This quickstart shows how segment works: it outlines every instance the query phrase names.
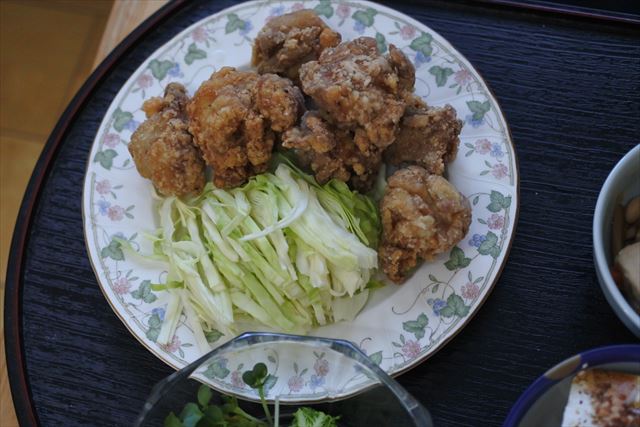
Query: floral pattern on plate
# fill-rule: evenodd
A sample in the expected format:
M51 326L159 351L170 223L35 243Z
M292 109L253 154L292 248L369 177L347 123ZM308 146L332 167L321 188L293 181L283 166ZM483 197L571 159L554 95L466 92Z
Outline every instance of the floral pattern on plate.
M353 322L329 325L312 331L312 335L347 339L359 345L372 359L391 374L405 371L429 357L461 329L482 304L496 281L513 238L518 201L518 175L514 150L505 120L494 98L477 72L446 40L419 22L386 7L367 2L341 2L322 0L306 2L284 1L260 1L245 3L220 12L192 25L156 51L135 71L111 104L91 149L84 186L83 205L87 247L100 285L109 303L134 336L162 360L178 369L202 355L194 344L193 334L182 315L173 341L163 346L155 344L167 304L164 294L153 292L151 284L163 281L166 266L142 259L124 249L125 240L137 251L151 253L150 242L142 236L158 224L151 195L152 185L138 175L127 149L132 133L145 118L140 106L147 97L161 95L169 81L181 81L192 94L202 81L222 65L248 67L252 40L264 23L276 16L304 8L312 8L347 40L363 35L375 38L382 52L392 43L402 50L416 66L416 92L432 106L451 104L464 123L458 157L449 167L449 178L470 201L473 211L473 221L468 235L451 251L422 266L408 282L401 286L390 284L374 293L366 307ZM269 368L269 398L279 394L281 401L304 401L346 397L366 387L370 380L361 373L334 365L325 355L308 352L283 352L271 347L265 355ZM255 397L253 391L245 387L240 378L242 367L253 361L231 356L212 361L200 377L220 390L251 399ZM214 330L207 333L207 341L214 346L232 338Z

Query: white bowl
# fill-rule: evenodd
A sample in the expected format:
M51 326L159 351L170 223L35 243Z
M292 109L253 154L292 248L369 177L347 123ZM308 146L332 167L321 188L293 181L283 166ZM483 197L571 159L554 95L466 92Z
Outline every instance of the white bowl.
M605 296L617 315L632 332L640 338L640 316L634 310L615 284L610 272L610 266L613 260L610 250L612 218L615 204L619 196L622 196L622 200L625 204L631 198L640 194L640 145L637 145L618 162L607 178L600 192L595 209L593 225L593 236L594 258L598 280Z

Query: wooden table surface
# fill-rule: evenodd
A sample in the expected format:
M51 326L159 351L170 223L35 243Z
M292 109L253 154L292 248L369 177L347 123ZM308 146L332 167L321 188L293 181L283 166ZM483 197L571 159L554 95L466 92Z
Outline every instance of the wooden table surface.
M107 25L96 53L93 68L100 64L103 59L109 54L118 43L144 20L170 0L115 0L110 13ZM2 340L2 349L0 349L0 357L2 357L2 365L0 369L0 426L5 427L15 427L19 425L13 408L13 404L4 361L4 340Z

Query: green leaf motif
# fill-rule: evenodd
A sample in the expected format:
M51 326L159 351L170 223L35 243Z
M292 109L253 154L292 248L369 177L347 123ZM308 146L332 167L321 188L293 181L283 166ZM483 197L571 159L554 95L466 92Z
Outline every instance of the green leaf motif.
M409 47L416 52L420 52L426 57L430 56L432 52L432 48L431 44L432 40L432 35L425 33L421 33L423 34L412 41Z
M239 18L237 14L233 13L231 13L227 15L227 17L228 21L225 27L225 33L228 34L233 32L237 30L243 29L245 25L245 22Z
M320 0L319 4L314 8L314 11L319 15L325 16L326 18L330 18L333 16L334 12L333 8L331 4L330 0Z
M207 55L205 51L197 48L196 44L192 42L189 46L188 51L184 58L187 65L190 65L195 61L199 59L204 59Z
M157 297L151 291L151 284L149 280L145 280L139 285L138 289L131 292L131 296L135 299L142 300L147 303L151 303L156 301Z
M149 319L148 324L150 329L146 332L146 336L151 342L156 342L159 334L162 323L162 321L157 314L153 314Z
M503 209L508 210L511 204L511 196L504 197L501 193L492 190L490 194L490 203L487 207L488 210L495 213L500 211Z
M162 321L158 315L159 314L153 314L149 319L148 323L149 327L154 328L160 328L162 324Z
M473 120L483 120L484 116L490 109L490 104L488 100L483 102L472 100L474 101L466 101L467 105L473 114Z
M368 8L365 10L359 10L355 12L352 16L352 18L366 27L370 27L374 22L375 18L374 18L377 13L376 9Z
M440 315L446 318L450 318L456 315L460 317L465 317L469 313L470 307L465 305L463 300L458 294L457 296L455 293L450 295L447 299L447 305L440 310Z
M230 370L225 367L226 363L221 359L220 359L213 362L209 365L204 373L205 376L211 379L217 378L222 379L226 378L230 374Z
M375 38L377 43L377 47L380 53L385 53L387 50L387 44L384 35L378 32L377 31Z
M129 121L133 119L133 114L129 112L123 111L119 108L117 108L113 115L114 122L113 126L116 131L121 132Z
M108 149L103 151L99 151L94 158L94 163L99 162L102 167L108 170L110 170L113 164L113 159L118 155L116 151L112 149Z
M167 60L160 61L155 59L154 58L149 65L152 74L156 79L161 80L165 78L169 70L174 67L175 64L171 61Z
M499 257L500 249L497 244L498 242L498 237L494 233L489 231L486 236L486 238L478 248L478 252L482 255L490 255L494 258Z
M445 68L438 66L433 66L429 69L429 73L435 76L437 86L440 87L444 86L446 84L448 77L454 73L452 69L447 67Z
M416 320L403 322L403 328L406 332L413 333L417 340L422 339L425 335L425 329L428 324L428 317L423 313L418 316Z
M215 329L211 329L213 330L205 331L205 336L208 343L214 343L220 339L220 338L225 335L219 331Z
M124 261L124 254L121 248L121 244L116 240L112 240L107 247L102 248L101 253L101 258L110 258L116 261Z
M374 363L378 365L382 362L382 351L378 351L368 356L370 360Z
M465 317L469 313L470 307L465 305L463 299L459 295L453 294L448 297L447 302L447 306L452 308L457 316L461 317Z
M470 263L472 259L465 257L463 250L456 246L452 249L450 254L450 258L445 264L446 268L451 271L455 270L459 268L466 268Z

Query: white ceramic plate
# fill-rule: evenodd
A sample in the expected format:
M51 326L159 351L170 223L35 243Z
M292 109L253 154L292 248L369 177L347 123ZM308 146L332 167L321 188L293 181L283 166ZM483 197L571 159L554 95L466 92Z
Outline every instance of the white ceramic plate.
M401 286L390 284L375 293L357 319L316 329L310 334L350 340L358 345L390 374L398 374L415 366L437 351L461 329L478 310L497 280L506 259L513 236L518 204L518 175L515 152L504 116L484 81L463 56L442 37L421 23L391 9L370 2L324 2L262 1L244 3L201 20L179 34L151 55L133 74L114 99L100 127L92 147L84 184L83 207L86 243L99 284L112 308L136 338L163 361L178 369L200 356L191 331L182 320L171 344L164 347L155 343L166 305L164 296L151 290L148 283L163 281L164 269L126 256L114 236L126 239L147 254L151 248L141 234L154 230L158 223L151 194L152 184L138 175L127 149L131 134L145 117L140 108L144 99L161 94L170 81L183 82L191 94L214 71L223 66L247 67L250 60L252 39L270 17L306 7L314 8L346 41L363 35L376 37L382 50L392 43L403 50L416 66L416 92L432 106L451 104L464 121L459 154L448 170L448 178L470 200L473 210L473 221L469 233L454 250L421 267L411 279ZM279 354L276 347L265 359L272 374L270 389L286 402L346 397L367 386L367 378L355 371L334 376L335 366L321 354ZM240 381L241 361L225 358L218 361L207 372L211 384L218 389L248 398L254 395ZM208 335L213 346L232 338L214 333Z

